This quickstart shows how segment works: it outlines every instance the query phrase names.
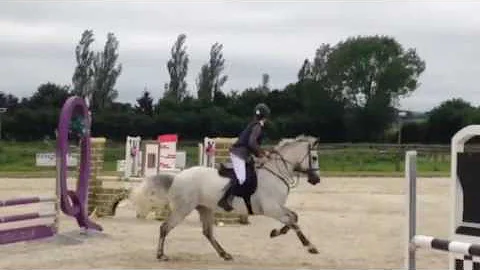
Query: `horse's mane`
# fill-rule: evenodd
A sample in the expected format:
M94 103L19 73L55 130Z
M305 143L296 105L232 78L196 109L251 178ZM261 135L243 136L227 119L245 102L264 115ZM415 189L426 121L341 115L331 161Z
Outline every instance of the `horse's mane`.
M307 136L303 134L301 134L294 138L286 138L281 140L274 148L278 151L279 151L287 147L292 145L297 142L311 142L315 140L315 138L310 136Z

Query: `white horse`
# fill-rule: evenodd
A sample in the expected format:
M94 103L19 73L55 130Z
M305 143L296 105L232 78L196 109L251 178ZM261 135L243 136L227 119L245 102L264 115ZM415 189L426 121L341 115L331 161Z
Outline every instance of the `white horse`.
M136 188L131 193L130 200L135 204L140 215L144 215L150 210L152 205L168 203L171 211L160 227L159 239L156 256L158 260L169 260L163 251L167 234L195 209L198 211L203 229L203 233L221 258L232 261L233 257L222 248L213 235L214 212L226 212L216 205L231 179L220 176L217 169L203 166L195 166L184 170L177 174L162 173L156 176L148 177ZM276 219L285 225L280 229L273 229L269 235L273 237L287 233L291 228L295 231L300 241L310 253L318 253L317 249L305 236L299 227L297 214L285 206L293 177L302 175L306 175L309 183L315 185L320 182L318 158L314 147L318 142L316 138L301 135L293 139L285 139L272 149L269 156L263 159L261 163L257 168L258 183L256 191L251 195L251 207L254 215L263 215ZM248 214L247 208L242 198L236 196L232 203L233 213Z

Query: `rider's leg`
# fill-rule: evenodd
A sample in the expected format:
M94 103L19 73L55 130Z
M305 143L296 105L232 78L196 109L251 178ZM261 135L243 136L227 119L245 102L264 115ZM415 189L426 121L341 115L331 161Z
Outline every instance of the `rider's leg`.
M246 178L246 165L245 160L244 160L237 156L233 154L230 154L230 156L235 173L239 183L241 185L245 182Z
M233 210L233 206L232 208L231 203L233 188L234 188L236 184L240 184L240 185L244 183L246 178L245 161L239 158L235 155L234 154L230 154L234 170L235 173L238 179L237 183L233 182L228 186L223 196L218 203L218 206L222 207L224 210L229 211Z

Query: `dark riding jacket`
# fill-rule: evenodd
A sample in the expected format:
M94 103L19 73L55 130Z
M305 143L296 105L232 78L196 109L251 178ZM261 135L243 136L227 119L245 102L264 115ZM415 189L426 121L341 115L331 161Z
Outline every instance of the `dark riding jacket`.
M230 147L230 152L236 155L244 160L248 160L253 153L257 158L260 154L261 149L260 146L263 140L264 136L263 130L263 126L261 122L257 120L253 120L255 121L250 122L246 128L241 132L236 142Z

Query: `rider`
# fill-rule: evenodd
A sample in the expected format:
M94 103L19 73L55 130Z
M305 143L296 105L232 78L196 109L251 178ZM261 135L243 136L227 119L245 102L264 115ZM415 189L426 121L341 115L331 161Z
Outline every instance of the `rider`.
M246 181L246 163L251 160L251 154L259 158L265 156L265 151L260 148L263 137L263 128L266 120L270 114L270 109L265 103L260 103L255 106L254 114L254 118L240 134L237 140L230 149L230 156L235 174L238 180L238 184L241 185ZM218 203L218 205L228 211L234 210L230 202L231 197L235 185L231 184L226 191L224 195Z

